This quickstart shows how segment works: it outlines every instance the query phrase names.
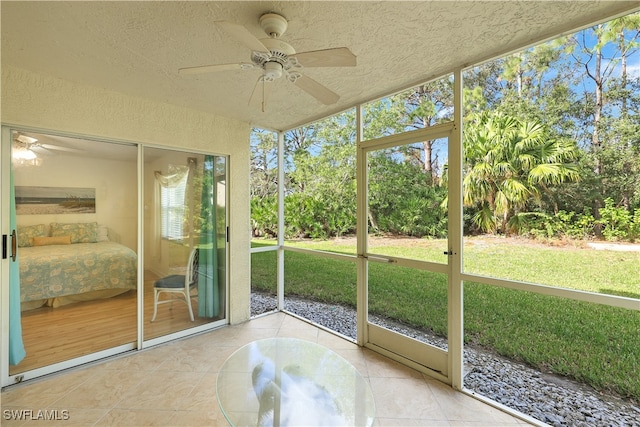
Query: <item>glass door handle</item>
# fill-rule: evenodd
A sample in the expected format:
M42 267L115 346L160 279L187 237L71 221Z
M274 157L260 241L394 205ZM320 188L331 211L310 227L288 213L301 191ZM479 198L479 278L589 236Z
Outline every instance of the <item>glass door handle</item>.
M11 234L11 258L14 263L16 261L17 253L17 239L16 230L14 229Z
M367 259L371 261L380 262L395 263L398 261L396 260L391 258L383 257L385 256L367 255L357 255L358 258Z

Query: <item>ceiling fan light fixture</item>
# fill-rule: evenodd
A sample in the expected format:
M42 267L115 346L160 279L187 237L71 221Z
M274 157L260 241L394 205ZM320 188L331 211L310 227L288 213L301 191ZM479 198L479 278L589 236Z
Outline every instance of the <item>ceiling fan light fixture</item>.
M12 150L12 155L13 163L15 167L24 166L40 166L42 163L42 159L37 157L36 153L29 149L25 147L14 147Z
M37 158L37 155L32 151L24 147L18 147L13 149L12 153L12 157L17 160L32 160Z
M265 75L264 73L265 81L273 81L278 79L282 76L283 72L283 66L279 63L274 61L270 61L264 64Z

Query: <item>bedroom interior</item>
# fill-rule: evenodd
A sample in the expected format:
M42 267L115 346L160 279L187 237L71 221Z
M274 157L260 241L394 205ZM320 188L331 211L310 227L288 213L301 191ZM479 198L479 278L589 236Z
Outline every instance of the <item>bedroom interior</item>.
M227 351L244 339L258 339L268 333L287 333L322 337L333 344L337 338L284 312L251 320L251 131L255 126L275 132L281 139L286 131L402 91L447 75L456 81L455 118L445 126L385 137L358 149L359 156L386 146L443 138L460 154L463 69L598 22L640 9L637 1L465 2L381 2L247 1L225 2L38 2L2 1L2 141L0 222L10 243L14 227L19 255L59 248L54 254L112 243L136 260L134 284L118 275L97 286L100 293L82 302L75 296L54 294L78 284L78 264L60 272L35 258L33 276L71 274L64 284L33 293L33 301L13 301L22 277L29 277L4 258L0 267L0 319L3 335L0 345L0 380L4 392L45 383L67 369L113 361L117 371L127 356L134 362L120 373L139 376L150 353L167 355L167 347L183 345L192 338L202 344L205 331L221 341L188 351ZM479 402L458 404L470 394L463 389L462 264L452 251L431 266L449 280L447 318L449 323L448 348L430 351L367 320L367 247L357 243L358 344L342 340L361 355L390 361L393 369L410 370L456 399L446 411L471 415ZM259 17L274 10L286 15L289 29L282 39L301 52L348 47L358 61L345 54L338 62L342 68L308 66L304 71L330 90L326 91L295 74L295 68L268 67L242 42L265 36ZM188 256L195 246L206 252L203 279L192 295L195 319L192 323L185 303L162 304L153 323L153 285L160 278L185 272ZM10 207L10 193L31 188L91 190L88 194L73 194L63 202L64 213L26 213L23 206ZM271 250L283 298L284 244L277 244ZM20 320L26 357L14 357L15 316ZM95 256L79 263L89 277L105 265ZM222 73L190 75L182 70L200 66L229 68ZM450 218L452 243L461 245L461 218ZM153 386L181 372L181 366L141 392L155 393ZM221 20L240 24L244 30L226 32ZM198 353L198 369L208 369L210 361ZM90 395L94 392L87 382L76 389ZM196 401L202 419L212 414ZM439 362L435 369L414 354ZM88 212L70 214L75 202ZM452 171L462 172L462 166L451 163ZM459 192L450 203L462 204ZM203 381L211 389L211 373ZM216 399L196 387L201 396ZM256 106L254 94L263 94Z
M16 131L14 135L14 181L16 192L17 245L19 249L22 326L27 357L9 369L11 375L59 363L122 345L135 343L137 338L137 210L137 172L137 150L135 146ZM216 222L224 234L216 245L220 256L216 263L225 266L225 162L223 158L165 149L146 148L144 152L145 175L144 184L148 228L144 234L146 255L143 283L145 339L149 340L208 323L212 317L199 317L192 323L184 305L160 296L160 301L167 301L158 310L157 318L151 322L154 304L153 285L162 277L183 272L190 249L203 245L198 220L203 198L203 183L215 177ZM214 319L224 317L224 293L220 292ZM191 295L195 313L203 313L196 289ZM224 268L220 268L218 279L224 284ZM33 154L25 156L24 149Z

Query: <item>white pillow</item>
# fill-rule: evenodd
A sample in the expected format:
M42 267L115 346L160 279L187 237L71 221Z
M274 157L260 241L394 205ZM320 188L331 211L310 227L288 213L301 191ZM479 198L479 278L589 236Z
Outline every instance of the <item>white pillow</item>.
M97 242L102 242L109 241L108 232L108 227L104 225L99 225L98 227L97 238Z

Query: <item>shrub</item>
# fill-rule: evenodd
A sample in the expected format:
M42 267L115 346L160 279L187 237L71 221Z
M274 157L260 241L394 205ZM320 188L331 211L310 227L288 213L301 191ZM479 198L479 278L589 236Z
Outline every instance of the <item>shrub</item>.
M612 198L606 198L604 207L600 208L600 219L596 221L596 224L602 225L602 234L605 239L611 241L625 240L629 238L633 239L637 224L634 224L635 219L628 210L623 207L615 206Z
M262 198L255 197L251 199L251 213L252 233L253 237L277 237L277 196L269 196Z

